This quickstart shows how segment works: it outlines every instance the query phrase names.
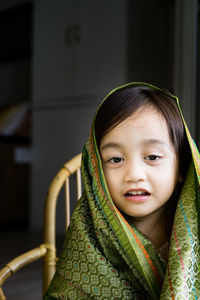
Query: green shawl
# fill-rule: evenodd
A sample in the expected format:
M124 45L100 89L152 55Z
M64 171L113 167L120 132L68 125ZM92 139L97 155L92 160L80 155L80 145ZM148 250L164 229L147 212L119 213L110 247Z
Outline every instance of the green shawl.
M56 299L131 299L181 299L200 299L200 241L200 211L199 202L200 156L183 119L193 158L178 201L170 243L169 258L168 264L164 261L155 248L137 229L129 225L114 205L108 191L102 168L101 160L96 143L93 123L90 135L83 149L82 164L82 175L84 187L84 192L73 213L70 225L67 231L60 259L57 264L57 270L46 295L45 300ZM159 90L154 86L143 83L138 84ZM117 88L119 89L139 83L131 83ZM179 108L178 98L174 97Z

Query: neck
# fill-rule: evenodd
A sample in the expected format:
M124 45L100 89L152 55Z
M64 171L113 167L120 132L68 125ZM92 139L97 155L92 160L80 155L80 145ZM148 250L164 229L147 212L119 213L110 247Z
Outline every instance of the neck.
M153 245L157 248L164 244L167 240L165 228L164 207L163 209L153 213L152 215L146 216L143 218L134 218L134 223L137 228L151 241Z

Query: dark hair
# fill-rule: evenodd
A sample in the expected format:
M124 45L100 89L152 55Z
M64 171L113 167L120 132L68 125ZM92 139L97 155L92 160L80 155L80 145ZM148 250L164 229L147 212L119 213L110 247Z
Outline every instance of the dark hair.
M169 92L151 88L148 86L132 85L134 86L127 86L116 91L110 94L106 100L102 104L97 113L94 126L95 126L95 133L97 145L99 149L101 139L112 129L143 106L146 105L152 105L160 112L161 112L165 119L168 127L170 138L176 154L179 164L179 172L184 179L190 158L190 151L182 119L178 108L175 99L171 96Z
M100 107L96 115L95 123L94 124L96 140L99 151L100 149L100 143L102 138L112 129L143 106L151 105L162 113L166 121L169 132L169 135L176 154L178 165L178 171L184 181L188 167L191 158L191 154L183 123L180 112L177 106L176 100L174 98L169 92L141 85L134 85L121 88L110 94ZM183 184L178 181L172 196L167 203L165 211L166 217L166 236L169 238L171 234L172 226L178 198Z

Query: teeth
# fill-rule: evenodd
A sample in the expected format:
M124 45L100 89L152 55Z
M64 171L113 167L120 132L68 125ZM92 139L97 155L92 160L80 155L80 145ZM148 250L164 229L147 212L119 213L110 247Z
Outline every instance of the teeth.
M127 194L136 195L141 195L145 193L146 192L140 191L131 191Z

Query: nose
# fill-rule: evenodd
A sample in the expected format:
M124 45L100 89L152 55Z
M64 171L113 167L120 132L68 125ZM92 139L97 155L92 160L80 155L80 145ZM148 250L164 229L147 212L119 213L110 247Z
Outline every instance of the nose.
M125 169L124 177L125 181L130 182L135 182L144 181L146 178L146 173L144 164L138 160L136 160L135 159L127 162Z

